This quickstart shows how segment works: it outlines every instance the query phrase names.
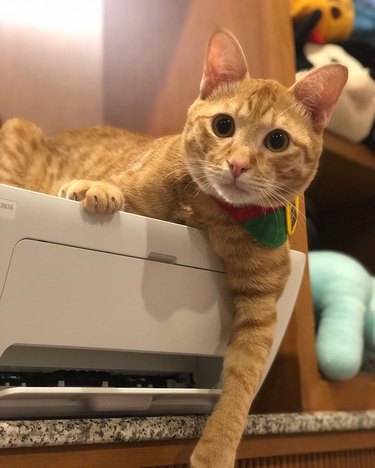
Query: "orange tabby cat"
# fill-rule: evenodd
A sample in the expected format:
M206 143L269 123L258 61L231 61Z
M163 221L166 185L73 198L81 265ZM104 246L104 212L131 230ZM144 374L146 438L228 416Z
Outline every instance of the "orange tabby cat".
M322 147L322 133L347 78L347 70L339 65L329 65L308 73L289 90L275 81L250 79L241 47L232 35L224 31L217 31L209 42L199 97L189 109L186 124L182 134L158 139L108 127L100 127L63 133L47 139L37 125L16 118L5 123L0 133L0 182L80 201L89 212L108 213L122 209L144 215L205 228L214 251L224 260L229 284L234 296L235 315L224 363L222 395L192 456L192 467L232 467L251 403L272 343L276 314L276 303L285 285L290 269L288 245L284 237L274 243L264 238L262 232L246 229L247 217L271 214L271 237L284 232L282 225L272 222L281 207L304 191L315 175Z

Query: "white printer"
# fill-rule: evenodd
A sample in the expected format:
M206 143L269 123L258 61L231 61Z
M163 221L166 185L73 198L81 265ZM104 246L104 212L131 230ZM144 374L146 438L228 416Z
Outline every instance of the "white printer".
M231 301L222 264L212 252L205 235L197 229L122 212L111 215L89 215L79 203L0 184L0 417L20 417L142 414L205 413L211 410L220 392L218 385L227 338L231 325ZM303 253L292 251L292 273L278 306L278 322L276 338L263 378L273 361L292 312L304 269L305 257Z

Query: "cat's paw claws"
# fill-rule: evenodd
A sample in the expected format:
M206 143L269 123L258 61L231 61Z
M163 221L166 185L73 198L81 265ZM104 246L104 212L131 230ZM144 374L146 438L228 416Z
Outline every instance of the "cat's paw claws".
M83 180L74 180L63 185L58 192L58 196L64 198L81 202L86 210L93 213L98 213L109 214L124 208L124 199L121 190L116 186L106 182Z

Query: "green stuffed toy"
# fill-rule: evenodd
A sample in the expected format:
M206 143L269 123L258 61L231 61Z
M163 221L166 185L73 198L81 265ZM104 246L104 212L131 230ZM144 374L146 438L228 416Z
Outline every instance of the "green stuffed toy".
M364 357L366 370L375 370L375 299L375 283L374 279L359 262L348 256L340 253L328 251L315 251L309 253L309 267L317 329L316 349L319 368L323 375L332 380L346 380L357 374L361 368Z

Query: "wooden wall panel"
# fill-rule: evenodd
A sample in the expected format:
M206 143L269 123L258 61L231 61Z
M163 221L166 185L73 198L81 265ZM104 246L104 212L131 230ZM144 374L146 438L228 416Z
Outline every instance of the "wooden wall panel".
M16 2L1 2L0 9L0 117L2 121L12 117L22 117L34 121L50 134L67 129L95 125L102 121L102 0L93 0L89 2L77 2L72 11L73 0L48 2L41 8L42 2L30 0L16 10ZM88 12L81 9L86 5ZM30 17L24 16L30 11Z
M112 125L121 126L158 135L180 132L184 124L187 108L197 96L208 38L217 27L224 27L234 32L243 46L253 76L263 78L275 78L286 84L292 84L294 72L291 31L287 3L283 0L238 0L231 2L212 0L160 0L151 2L147 0L105 0L104 33L104 121Z

